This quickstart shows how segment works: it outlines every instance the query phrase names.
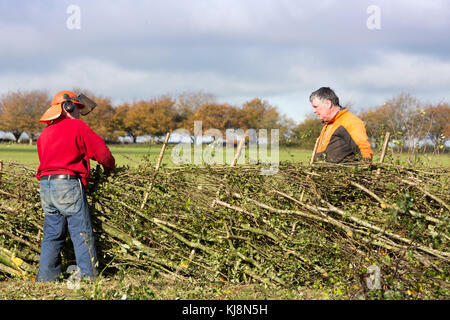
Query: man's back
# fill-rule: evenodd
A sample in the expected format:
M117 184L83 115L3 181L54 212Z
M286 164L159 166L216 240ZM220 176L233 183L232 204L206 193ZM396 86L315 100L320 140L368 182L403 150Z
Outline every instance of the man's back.
M79 119L60 118L45 128L39 137L37 143L38 152L40 163L36 176L39 180L42 175L57 174L66 174L79 175L82 179L84 185L86 186L90 171L89 159L93 159L108 168L113 168L115 164L114 159L102 138L95 133L89 126Z

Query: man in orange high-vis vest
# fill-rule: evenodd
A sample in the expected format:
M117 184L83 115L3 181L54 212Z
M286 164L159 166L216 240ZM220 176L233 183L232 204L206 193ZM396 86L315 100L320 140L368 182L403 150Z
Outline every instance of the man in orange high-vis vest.
M363 121L355 115L339 105L339 99L333 90L327 87L323 87L311 93L310 99L314 112L324 124L320 135L318 141L315 159L322 159L328 162L335 163L351 162L355 161L372 159L373 153L366 131L365 125Z

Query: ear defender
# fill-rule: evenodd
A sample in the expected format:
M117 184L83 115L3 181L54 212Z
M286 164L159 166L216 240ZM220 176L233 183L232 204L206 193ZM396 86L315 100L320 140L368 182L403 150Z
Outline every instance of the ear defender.
M75 108L75 104L71 101L71 99L68 94L64 94L64 97L65 101L63 103L63 107L66 112L71 113L73 112Z

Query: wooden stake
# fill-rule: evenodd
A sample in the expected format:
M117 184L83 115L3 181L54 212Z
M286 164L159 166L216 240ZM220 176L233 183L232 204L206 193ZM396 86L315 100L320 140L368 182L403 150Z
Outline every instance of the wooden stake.
M240 139L238 146L237 151L233 160L230 166L230 167L234 167L236 165L241 153L242 148L245 143L245 136L241 141Z
M166 135L165 140L162 147L155 167L155 171L153 175L152 179L145 194L144 199L141 205L140 209L143 209L146 203L150 192L151 192L154 180L155 180L156 176L161 164L166 147L167 146L170 135L170 133L169 131Z
M389 140L390 136L390 132L386 132L384 141L382 149L382 152L380 158L380 163L383 163L385 155ZM380 174L382 169L378 168L375 176L378 177Z
M235 167L240 156L243 145L244 147L245 141L245 136L243 139L239 141L238 147L235 155L231 164L230 163L230 167ZM218 189L216 193L216 197L211 206L212 207L216 206L215 205L215 201L218 200L219 195L221 190L222 190L224 183L227 177L227 175L225 175L222 180L222 183L220 184Z
M386 133L383 145L382 152L380 158L380 163L383 163L386 151L390 136L390 132L386 132Z
M317 150L319 139L320 138L317 138L315 144L312 154L310 162L310 164L311 166L314 162L315 155Z

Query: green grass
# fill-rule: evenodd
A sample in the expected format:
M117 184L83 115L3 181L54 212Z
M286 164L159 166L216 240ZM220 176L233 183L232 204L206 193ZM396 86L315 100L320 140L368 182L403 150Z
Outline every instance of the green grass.
M116 160L118 166L128 165L131 167L136 167L144 161L148 162L152 165L156 164L158 158L161 150L162 145L152 144L127 144L123 145L108 145L111 151ZM0 144L0 159L7 162L14 161L36 169L39 165L39 162L36 145L18 144ZM293 148L280 147L279 161L304 162L309 161L312 151ZM177 164L172 161L171 153L174 145L169 145L166 150L163 160L163 165L176 166ZM194 148L191 148L192 158L193 159ZM226 161L224 147L224 165ZM248 148L245 153L248 160ZM268 152L270 158L270 146ZM96 165L92 161L91 166Z
M266 285L257 283L240 284L200 281L190 278L184 281L164 278L152 275L143 271L131 271L117 272L114 276L106 277L99 277L94 283L82 282L79 289L68 289L67 280L56 283L37 283L32 279L9 279L5 281L0 281L0 300L29 300L33 299L42 300L125 300L233 300L313 300L350 299L354 298L350 294L358 296L361 290L357 288L351 293L337 294L333 284L320 288L312 288L300 287L296 289L274 288Z
M116 160L118 166L128 165L131 167L136 167L144 161L153 165L155 165L161 150L161 145L155 144L130 144L118 145L109 145L109 147ZM39 166L39 162L36 145L18 144L9 143L7 144L0 144L0 159L7 162L14 161L25 165L35 169ZM279 153L279 162L309 162L312 150L306 150L295 147L286 147L280 146ZM435 155L431 154L421 154L418 158L418 164L427 167L450 167L450 154ZM393 161L402 164L406 164L409 156L405 153L400 155L388 153L384 162L389 162ZM176 166L177 164L172 161L172 150L175 145L169 145L166 150L163 160L163 165ZM374 162L379 162L379 153L375 152L374 158ZM248 148L246 148L246 163L248 163ZM194 149L192 146L191 151L193 160ZM225 159L225 147L224 150L224 164L226 163ZM95 166L95 162L91 162L91 166ZM270 156L270 147L268 147L269 158Z

